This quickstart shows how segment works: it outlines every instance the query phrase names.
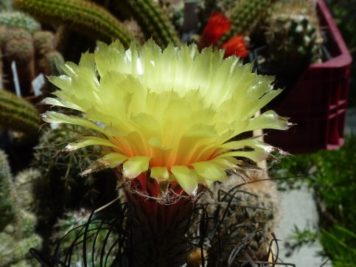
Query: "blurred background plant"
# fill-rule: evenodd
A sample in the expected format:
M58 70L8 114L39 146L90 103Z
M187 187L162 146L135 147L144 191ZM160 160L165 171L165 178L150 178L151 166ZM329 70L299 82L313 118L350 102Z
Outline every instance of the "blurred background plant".
M352 135L347 137L345 145L340 150L334 151L321 151L317 153L308 155L297 155L282 159L279 163L271 167L270 173L272 177L279 179L279 185L281 190L287 190L293 188L298 188L306 184L308 186L313 189L320 217L320 224L314 229L296 229L293 242L289 242L289 248L294 249L314 241L317 237L323 246L325 255L331 259L334 266L341 267L352 266L356 255L356 224L355 226L356 214L355 204L356 202L356 168L354 164L356 157L356 136Z

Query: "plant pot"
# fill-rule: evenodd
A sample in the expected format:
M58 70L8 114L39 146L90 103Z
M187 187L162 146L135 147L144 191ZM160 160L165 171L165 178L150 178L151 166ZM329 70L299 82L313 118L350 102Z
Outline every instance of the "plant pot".
M325 27L328 42L327 44L330 54L330 58L324 62L309 65L307 69L301 74L294 84L287 88L285 93L280 100L273 103L270 107L274 109L282 116L290 117L290 122L297 124L287 131L280 132L274 131L268 132L266 139L267 142L292 153L308 153L323 149L336 149L343 145L344 141L344 132L345 116L347 105L349 83L352 58L344 41L324 1L318 0L318 12L322 28Z

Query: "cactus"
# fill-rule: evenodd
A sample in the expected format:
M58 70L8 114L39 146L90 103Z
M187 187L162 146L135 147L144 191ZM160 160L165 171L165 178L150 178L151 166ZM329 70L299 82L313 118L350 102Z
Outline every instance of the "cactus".
M0 150L0 215L1 213L0 220L0 231L4 229L6 225L10 223L14 219L15 213L15 208L12 199L11 184L12 186L12 177L6 154Z
M21 201L22 193L17 187L25 181L29 181L31 176L33 178L34 171L33 170L26 174L25 172L14 179L11 174L6 154L0 150L0 209L1 213L0 224L0 228L2 232L0 232L0 267L15 266L26 266L29 262L27 261L29 249L32 248L39 248L43 240L34 232L36 224L36 218L31 212L27 211L28 207L22 207L23 202ZM13 182L18 178L22 181L17 183Z
M38 180L39 180L42 174L41 173L38 169L30 168L20 172L16 175L15 184L17 194L21 196L17 201L21 207L29 211L33 209L35 201L33 197L32 188L34 183Z
M0 25L5 26L11 28L19 28L23 29L32 33L33 32L40 30L41 28L40 24L34 19L28 15L21 12L16 11L8 11L6 12L1 12L0 15Z
M133 16L140 26L147 38L152 37L160 46L164 47L171 43L178 45L180 42L176 32L173 25L166 14L163 11L158 4L151 0L125 0Z
M45 75L61 74L59 67L64 61L59 52L55 50L54 41L54 35L48 31L36 31L33 33L23 28L16 28L4 26L0 26L0 54L2 55L0 65L0 73L3 80L3 87L4 87L11 91L15 91L15 86L12 79L13 75L11 67L11 63L15 62L21 91L21 96L28 96L33 95L32 86L32 82L35 77L41 73ZM45 83L45 87L41 89L50 91L51 86L47 83Z
M265 179L262 172L248 171L247 175L253 183L244 185L244 180L236 176L232 176L226 181L220 184L215 185L211 193L207 192L202 196L198 203L206 207L207 214L205 218L208 218L206 231L208 240L206 250L206 255L209 266L227 266L233 251L237 247L242 247L241 251L248 253L250 258L254 260L264 260L267 255L270 242L272 238L276 208L276 202L272 196L274 192L272 186L264 184L259 186L260 182L256 184L257 180ZM234 260L235 263L240 260L244 260L244 253L239 253ZM200 222L198 225L205 225Z
M33 34L33 39L34 45L37 55L43 56L47 53L51 52L51 51L55 50L54 40L54 36L52 32L48 31L38 31Z
M8 39L3 48L4 57L7 67L11 66L12 62L16 62L18 77L22 95L29 95L32 88L31 85L32 80L35 78L35 66L34 49L33 42L31 34L27 31L22 29L12 29L14 30L9 30Z
M267 11L272 1L273 0L243 0L237 2L234 7L231 11L230 15L231 27L230 31L220 38L219 44L220 46L233 36L236 35L248 35L252 33L259 24L259 22L265 18L268 13Z
M268 27L266 31L266 42L268 46L268 53L271 61L277 64L282 68L288 67L289 70L291 66L289 62L293 62L293 67L302 69L309 63L320 61L322 40L315 8L315 5L309 1L287 0L289 1L282 1L275 4L271 11L272 13L268 21Z
M119 21L106 10L103 8L91 2L84 0L70 0L66 1L58 0L14 0L14 6L27 12L44 21L53 21L66 24L73 27L73 29L83 32L85 34L91 34L105 41L110 41L117 38L127 47L132 39L130 34Z
M22 260L29 257L28 253L31 248L40 247L42 241L39 236L34 234L27 238L19 240L14 239L11 235L4 233L0 233L0 267L17 266L14 264L18 264L19 260L23 264L27 264ZM26 266L35 266L31 264Z
M33 166L41 171L42 175L40 179L36 181L34 188L36 197L35 210L38 217L40 228L46 229L55 223L65 210L72 210L81 207L91 207L94 205L106 204L106 201L110 201L117 196L116 187L117 180L115 176L110 173L105 172L101 172L83 177L80 174L92 164L100 152L97 148L91 148L70 152L64 151L65 146L88 132L82 128L69 125L61 125L56 129L48 129L41 137L38 144L35 148Z
M23 132L30 136L37 136L39 131L40 123L40 119L39 114L35 107L30 103L24 99L4 90L0 90L0 122L1 126L7 128Z

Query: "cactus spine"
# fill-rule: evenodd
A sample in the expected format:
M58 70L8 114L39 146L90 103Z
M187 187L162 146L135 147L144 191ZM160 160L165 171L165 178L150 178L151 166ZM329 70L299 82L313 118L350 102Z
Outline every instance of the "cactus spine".
M84 0L70 0L66 1L58 0L15 0L13 5L37 17L41 20L48 21L55 21L59 23L63 23L69 26L72 26L86 34L92 34L105 41L110 41L117 38L127 47L132 39L130 34L119 21L106 10L103 8L91 2Z
M211 193L208 192L204 194L198 203L206 206L208 222L207 232L209 240L207 250L208 266L227 266L234 248L239 247L248 254L251 259L256 260L262 260L266 257L273 232L276 208L276 202L273 197L273 186L264 184L258 185L262 182L244 185L244 180L236 176L232 176L221 184L216 184ZM258 171L248 171L245 176L251 182L266 178L262 172ZM235 256L234 263L244 259L245 255L240 253Z
M147 38L152 37L160 46L164 47L171 43L178 45L180 42L173 25L166 14L163 11L158 4L151 0L126 0L127 3L134 17L138 22L140 26Z
M0 90L0 122L1 126L7 128L23 132L31 136L36 136L38 133L40 125L40 117L38 112L36 108L30 103L24 99L4 90Z

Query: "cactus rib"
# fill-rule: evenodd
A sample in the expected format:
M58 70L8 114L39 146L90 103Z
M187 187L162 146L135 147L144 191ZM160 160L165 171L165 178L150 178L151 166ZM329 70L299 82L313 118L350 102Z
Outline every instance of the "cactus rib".
M24 99L4 90L0 90L0 122L1 126L15 130L21 131L27 134L32 135L37 135L40 125L40 117L38 112L36 108L30 103Z
M151 0L128 0L126 1L133 13L134 18L137 20L145 34L147 38L153 37L158 44L162 46L167 46L170 42L178 46L180 42L179 39L172 24L169 19L159 6Z
M105 9L95 4L85 0L69 0L65 1L61 0L15 0L14 5L18 8L23 10L44 21L53 21L71 26L75 29L79 30L86 34L93 34L100 39L104 41L110 41L117 38L127 47L132 39L130 34L118 20Z

